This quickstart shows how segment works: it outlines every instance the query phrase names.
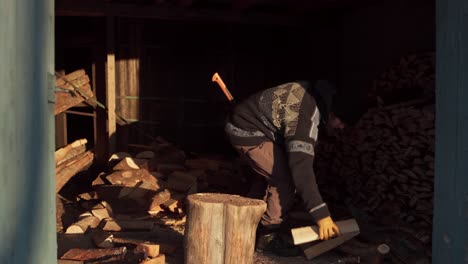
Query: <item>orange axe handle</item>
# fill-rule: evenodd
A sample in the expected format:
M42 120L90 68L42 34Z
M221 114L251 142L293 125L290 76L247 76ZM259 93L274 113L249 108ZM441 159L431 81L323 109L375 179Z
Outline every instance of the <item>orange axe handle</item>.
M218 84L225 95L229 101L229 102L233 102L234 99L230 92L227 88L225 84L217 72L212 76L212 82L214 82L218 83Z

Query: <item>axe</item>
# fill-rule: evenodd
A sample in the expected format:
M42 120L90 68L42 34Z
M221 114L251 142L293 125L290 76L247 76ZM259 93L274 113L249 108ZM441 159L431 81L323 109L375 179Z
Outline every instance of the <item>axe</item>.
M217 72L216 71L212 77L212 82L214 82L218 83L218 84L225 95L230 103L234 103L234 99L230 92L221 78Z

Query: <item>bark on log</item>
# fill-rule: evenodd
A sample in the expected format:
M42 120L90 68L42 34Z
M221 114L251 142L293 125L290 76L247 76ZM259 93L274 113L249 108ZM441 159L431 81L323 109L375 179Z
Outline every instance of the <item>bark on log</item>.
M94 159L94 154L90 151L74 158L68 162L64 163L59 167L56 168L56 193L58 193L63 186L74 176L79 172L91 165Z
M73 94L69 92L59 92L57 93L56 94L56 100L55 104L54 115L60 114L61 113L79 104L85 100L82 96L77 94ZM89 84L85 84L78 88L84 93L84 95L88 98L92 97L94 96L91 90L91 86Z
M139 183L144 181L151 183L152 186L150 190L156 191L163 187L164 183L152 175L146 170L142 169L138 170L132 170L116 171L111 174L106 176L105 179L113 185L121 185L129 187L133 187Z
M67 234L84 234L87 230L91 228L95 228L99 225L100 221L98 217L92 216L87 216L89 217L84 217L72 225L67 228L66 233Z
M86 149L84 145L87 143L87 139L82 139L72 142L74 143L69 144L62 148L58 149L55 153L55 162L56 166L58 166L64 162L65 162L85 152Z
M121 260L124 256L127 251L126 247L118 247L120 248L98 249L71 249L60 258L66 260L84 261L86 264L86 261L100 261Z
M149 170L149 165L148 160L144 159L135 159L128 157L126 157L123 159L113 167L113 171L132 170L144 169Z
M256 230L258 224L262 216L266 209L266 205L262 200L249 199L234 195L206 193L188 195L187 218L187 222L184 240L185 252L185 256L184 260L186 264L199 263L233 263L237 264L248 263L252 263L254 251Z

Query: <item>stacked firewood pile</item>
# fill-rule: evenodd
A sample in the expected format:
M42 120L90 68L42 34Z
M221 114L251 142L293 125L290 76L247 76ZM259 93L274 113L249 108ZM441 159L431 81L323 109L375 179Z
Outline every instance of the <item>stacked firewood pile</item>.
M235 179L234 174L238 173L234 165L221 159L202 157L187 157L185 153L166 141L160 139L150 146L138 146L145 149L133 155L125 152L115 153L110 157L107 170L99 174L91 184L93 190L77 195L75 203L81 210L74 223L63 228L59 241L59 261L81 261L87 262L117 260L121 263L165 263L167 256L173 254L182 246L181 238L184 232L185 218L185 199L188 194L207 191L229 191L230 179ZM87 242L79 244L73 243L68 240L79 241L86 240Z
M352 200L352 203L369 212L377 215L380 213L398 215L401 219L418 228L430 230L432 218L432 207L434 164L434 104L421 103L417 104L398 105L391 107L373 109L366 113L353 130L348 133L344 133L335 138L333 142L321 142L317 151L317 174L326 176L330 180L337 180L336 184L344 181L346 190ZM391 205L393 212L385 211Z
M83 69L81 69L70 73L66 75L57 76L55 85L56 87L56 91L55 95L56 99L54 113L55 116L81 103L87 99L94 97L91 87L89 77Z
M421 81L422 89L428 93L434 90L434 81L417 79L423 76L415 76L413 71L406 69L408 72L402 70L391 77L388 86L379 86L381 98L386 98L385 105L378 106L367 111L356 125L331 137L323 137L319 141L315 166L319 180L323 186L323 193L331 200L341 201L345 200L384 223L396 227L411 227L404 230L411 230L414 236L424 243L430 243L432 225L433 193L434 174L435 106L433 97L420 95L417 99L386 105L398 97L385 97L385 91L397 91L404 92L404 85L410 78ZM408 65L420 57L414 56L401 61ZM427 59L430 55L421 56ZM420 66L421 70L427 67Z
M58 193L67 182L74 176L81 171L87 169L92 163L94 159L94 154L90 151L86 151L86 147L87 139L80 139L60 149L55 152L56 176L56 193Z
M381 106L389 105L404 101L412 100L420 98L429 98L434 97L435 87L435 52L429 52L427 53L413 54L402 57L397 65L391 67L386 71L377 79L374 81L373 86L369 94L370 99L373 104Z

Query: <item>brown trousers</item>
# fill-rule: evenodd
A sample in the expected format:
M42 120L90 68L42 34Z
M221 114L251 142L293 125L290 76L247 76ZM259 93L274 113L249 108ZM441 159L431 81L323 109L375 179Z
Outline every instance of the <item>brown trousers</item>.
M234 146L242 158L246 159L256 174L255 178L252 183L248 196L257 199L263 199L267 204L267 209L260 222L263 226L272 228L279 227L288 211L292 206L295 194L295 189L290 172L286 154L283 148L271 142L265 142L255 146Z

